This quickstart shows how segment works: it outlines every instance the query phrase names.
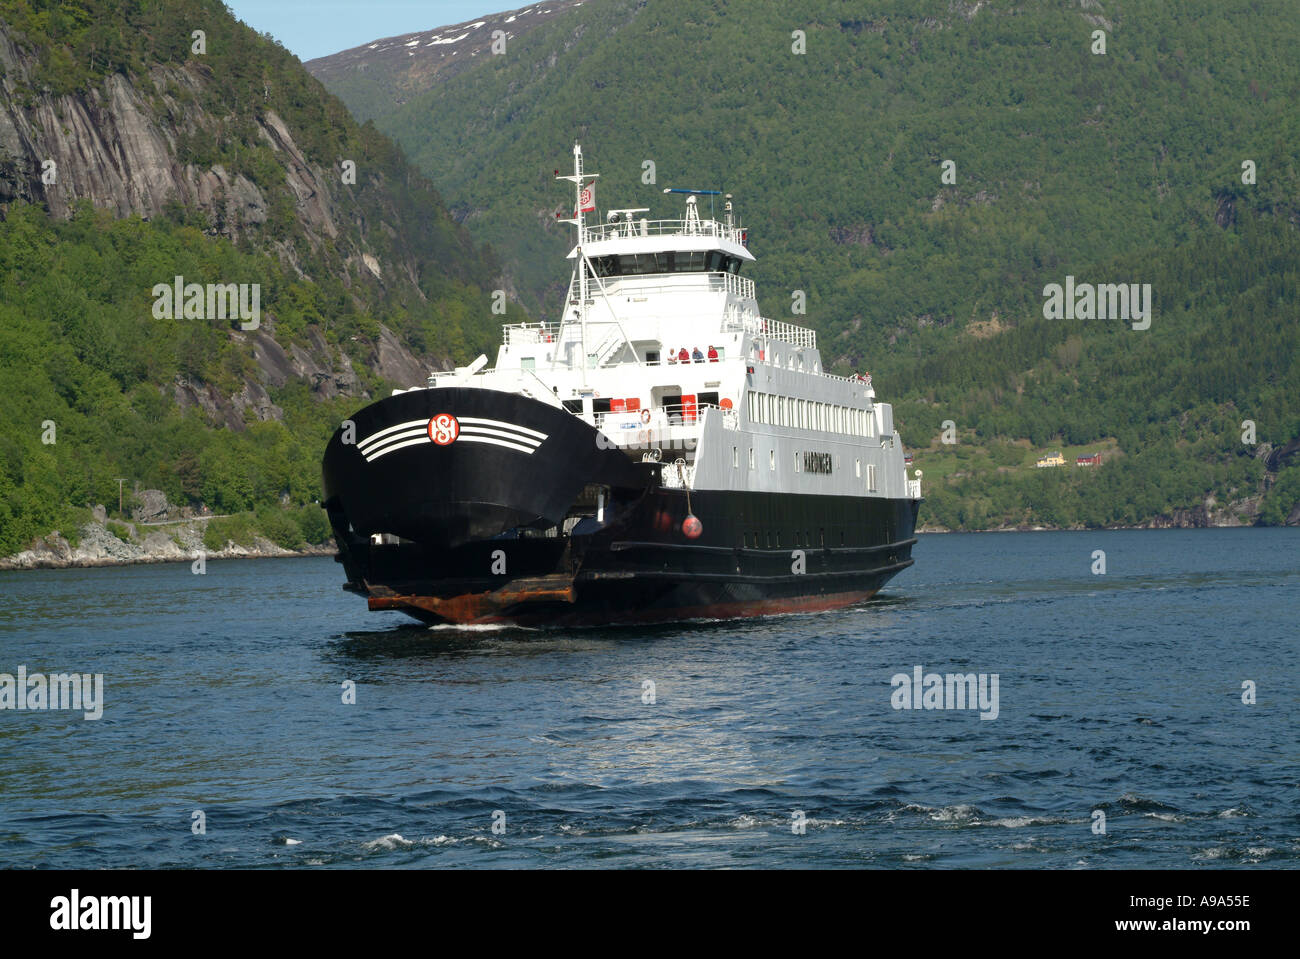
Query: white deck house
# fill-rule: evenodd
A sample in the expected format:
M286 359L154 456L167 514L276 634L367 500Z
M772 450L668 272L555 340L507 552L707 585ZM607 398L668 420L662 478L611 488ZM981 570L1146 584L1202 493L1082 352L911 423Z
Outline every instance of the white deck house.
M604 224L588 225L584 184L596 175L583 173L580 147L574 146L574 175L562 177L575 183L575 245L569 256L572 274L565 310L558 322L506 325L494 368L482 357L468 367L430 376L429 387L470 386L523 394L567 409L602 431L603 439L636 457L676 464L663 472L663 483L695 489L752 490L920 499L920 479L908 479L890 405L876 400L869 378L835 376L824 371L813 330L760 316L752 281L740 273L754 258L746 247L746 231L734 222L729 196L724 221L700 218L696 196L708 191L664 191L687 194L684 220L648 220L643 209L609 211ZM684 348L691 362L677 359Z

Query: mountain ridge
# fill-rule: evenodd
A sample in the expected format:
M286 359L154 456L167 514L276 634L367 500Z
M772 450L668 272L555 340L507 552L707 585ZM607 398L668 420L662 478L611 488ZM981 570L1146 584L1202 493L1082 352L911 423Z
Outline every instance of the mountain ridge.
M361 121L373 118L375 109L385 108L391 103L401 104L411 95L468 67L473 58L482 55L491 56L494 39L508 44L524 34L558 16L575 10L591 0L555 0L550 3L532 5L424 30L383 38L326 56L304 61L304 67L325 84L346 85L351 92L347 101L352 112ZM371 70L377 62L382 69Z

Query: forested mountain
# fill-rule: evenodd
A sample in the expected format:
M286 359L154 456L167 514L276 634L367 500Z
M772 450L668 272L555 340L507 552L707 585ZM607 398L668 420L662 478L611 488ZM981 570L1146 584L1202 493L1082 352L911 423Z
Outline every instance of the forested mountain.
M449 217L438 194L382 133L361 125L282 47L239 22L216 0L0 1L0 373L8 408L0 423L0 556L59 526L72 534L96 502L117 507L119 483L160 490L176 505L230 514L262 508L264 523L285 544L328 536L319 508L291 511L299 530L267 509L313 503L319 496L319 457L331 430L369 396L422 382L428 371L491 347L500 317L491 317L487 290L500 284L496 259ZM255 318L214 307L210 284L257 294ZM169 311L156 290L179 282L185 297ZM188 283L207 294L191 302Z
M913 0L752 2L707 0L588 0L507 37L503 53L483 49L478 30L457 41L468 51L454 72L427 66L459 34L442 27L403 39L404 57L382 42L308 64L351 108L391 134L445 195L454 215L499 251L523 303L553 313L566 278L558 268L570 238L552 219L567 197L551 178L578 139L600 181L601 207L646 206L668 216L662 186L731 190L749 225L763 312L815 326L828 363L872 372L928 478L926 519L952 527L1300 521L1300 381L1296 327L1300 262L1300 112L1300 21L1292 4L1234 0L1078 0L1074 2ZM1149 330L1119 320L1046 318L1044 289L1069 277L1088 284L1150 284L1154 313ZM1072 455L1066 469L1034 470L1036 456L1060 446ZM1100 469L1075 468L1073 453L1104 451ZM790 316L796 290L807 295L807 316Z

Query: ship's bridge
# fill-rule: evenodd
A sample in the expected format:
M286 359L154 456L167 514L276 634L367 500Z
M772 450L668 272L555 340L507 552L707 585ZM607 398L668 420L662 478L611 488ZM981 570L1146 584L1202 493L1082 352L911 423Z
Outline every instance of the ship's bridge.
M607 224L583 228L583 243L570 251L568 258L575 261L583 252L592 264L594 275L602 277L690 272L725 272L738 275L742 264L755 259L745 246L747 237L744 228L694 216L694 205L690 203L687 218L680 220L638 220L625 214L638 211L611 211L619 217Z
M559 324L506 325L496 368L587 370L643 367L697 360L725 361L760 356L755 340L774 341L796 347L789 361L804 369L821 370L814 332L808 329L760 316L752 279L739 275L743 265L756 259L747 248L748 231L734 222L730 193L725 196L726 221L700 218L698 197L715 191L667 190L687 194L685 218L650 220L640 216L646 208L607 211L607 223L589 226L582 216L574 220L581 241L568 253L574 271Z

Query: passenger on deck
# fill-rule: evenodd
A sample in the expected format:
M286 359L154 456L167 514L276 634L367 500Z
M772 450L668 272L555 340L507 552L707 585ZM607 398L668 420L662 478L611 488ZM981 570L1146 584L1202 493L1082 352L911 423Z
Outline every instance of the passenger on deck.
M717 351L714 346L709 345L707 354L709 362L717 362L719 358Z
M693 362L698 363L704 362L705 356L696 346L693 351Z
M671 365L675 365L677 361L676 354L670 347L666 352L667 359L667 363Z
M691 362L691 358L686 348L683 347L679 350L678 357L679 362L683 364L688 364Z

